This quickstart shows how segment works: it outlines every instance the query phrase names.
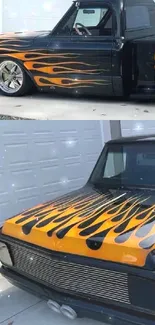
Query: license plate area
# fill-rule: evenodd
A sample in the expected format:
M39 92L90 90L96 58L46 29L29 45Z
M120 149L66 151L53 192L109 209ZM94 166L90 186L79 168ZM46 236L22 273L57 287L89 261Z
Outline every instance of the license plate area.
M13 266L13 264L10 253L9 254L9 250L6 244L1 242L0 243L0 262L5 265L9 266Z

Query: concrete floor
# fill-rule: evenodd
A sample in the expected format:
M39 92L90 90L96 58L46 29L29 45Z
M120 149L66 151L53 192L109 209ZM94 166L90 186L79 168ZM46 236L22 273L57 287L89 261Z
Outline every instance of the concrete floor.
M24 118L39 119L43 119L70 120L75 119L79 120L83 119L88 120L88 119L95 120L107 119L108 120L115 119L144 120L148 120L155 119L155 100L151 101L150 100L146 101L131 100L128 102L124 102L117 99L110 100L91 98L72 98L49 94L44 94L38 93L31 96L16 98L9 98L0 96L0 114L15 116Z
M92 325L107 325L102 323L92 321L94 320L77 319L73 321L69 320L63 316L55 313L50 310L45 301L43 301L15 287L10 284L0 275L0 324L7 325L27 325L31 324L36 325L85 325L87 324Z

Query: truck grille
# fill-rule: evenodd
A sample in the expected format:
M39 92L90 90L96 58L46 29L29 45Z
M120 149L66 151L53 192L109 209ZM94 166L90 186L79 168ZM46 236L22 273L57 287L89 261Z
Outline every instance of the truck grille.
M129 294L128 289L128 276L127 274L99 268L93 266L89 266L61 260L52 257L39 252L37 250L11 243L9 246L10 250L13 260L14 264L14 268L18 271L24 273L25 276L30 276L39 281L39 280L49 287L62 292L67 292L71 294L81 295L87 297L91 298L95 298L99 300L107 300L121 303L130 304Z

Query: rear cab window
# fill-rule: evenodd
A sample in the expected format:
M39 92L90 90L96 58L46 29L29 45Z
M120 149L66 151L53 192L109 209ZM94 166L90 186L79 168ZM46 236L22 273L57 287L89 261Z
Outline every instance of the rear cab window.
M155 34L155 0L125 0L125 27L127 35L130 36L137 37L151 35Z

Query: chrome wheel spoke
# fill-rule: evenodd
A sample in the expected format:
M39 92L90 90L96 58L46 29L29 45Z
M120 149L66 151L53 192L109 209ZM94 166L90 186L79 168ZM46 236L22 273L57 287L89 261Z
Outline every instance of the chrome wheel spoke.
M14 74L15 73L17 69L17 65L14 65L11 69L11 73Z
M21 79L22 78L22 74L20 73L19 73L15 75L16 77L16 79Z
M13 79L10 83L9 87L13 89L16 89L14 82L14 81Z
M10 73L10 70L5 66L3 70L3 73L7 74Z
M19 85L22 85L23 81L22 77L21 77L17 79Z
M23 82L23 74L22 70L19 65L11 61L5 61L1 63L0 64L0 89L5 92L8 93L15 93L19 91L22 86Z
M16 88L18 88L20 84L19 84L18 80L13 80L13 82Z
M5 82L4 80L4 84L8 87L10 86L11 81L10 80L6 80Z

